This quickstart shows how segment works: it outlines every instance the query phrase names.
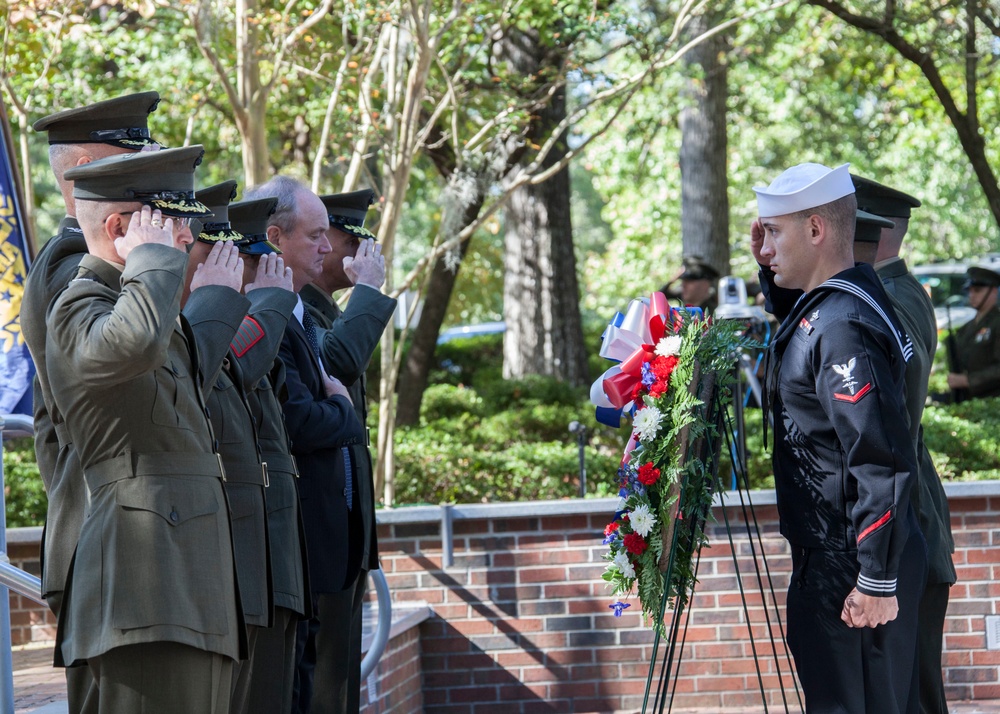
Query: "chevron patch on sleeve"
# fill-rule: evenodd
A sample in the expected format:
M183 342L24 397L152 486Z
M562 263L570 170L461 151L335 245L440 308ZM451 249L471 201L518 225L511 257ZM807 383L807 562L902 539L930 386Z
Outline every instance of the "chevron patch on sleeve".
M264 331L261 326L254 318L247 316L243 320L241 325L233 339L230 346L237 358L242 357L258 342L264 337Z

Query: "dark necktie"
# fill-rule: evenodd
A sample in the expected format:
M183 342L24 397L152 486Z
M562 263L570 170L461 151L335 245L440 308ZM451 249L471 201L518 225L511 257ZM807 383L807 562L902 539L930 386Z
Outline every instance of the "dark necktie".
M323 367L323 363L321 357L318 339L315 324L308 311L304 307L303 311L302 324L309 344L312 350L314 355L319 363L321 370Z

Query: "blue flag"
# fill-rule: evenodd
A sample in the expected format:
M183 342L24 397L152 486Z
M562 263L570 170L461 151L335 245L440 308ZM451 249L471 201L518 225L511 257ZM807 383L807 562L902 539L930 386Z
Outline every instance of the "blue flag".
M0 414L32 414L32 382L35 370L20 328L20 311L28 265L25 235L21 218L6 136L0 143ZM1 131L8 131L4 120Z

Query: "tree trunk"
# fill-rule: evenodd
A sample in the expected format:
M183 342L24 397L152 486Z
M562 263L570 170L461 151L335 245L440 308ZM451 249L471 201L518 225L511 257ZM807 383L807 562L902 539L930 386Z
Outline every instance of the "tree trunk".
M469 247L469 241L463 241L460 245L460 260L454 271L448 268L444 259L440 258L435 262L424 299L420 318L412 337L410 346L399 382L396 417L396 426L413 425L418 423L423 394L427 387L429 372L434 360L437 342L461 265ZM478 201L466 208L462 226L467 226L478 217L483 201L481 195Z
M579 291L570 215L570 185L568 169L564 169L542 184L521 186L512 193L505 211L505 256L504 315L506 323L503 374L505 378L520 378L530 374L554 376L575 385L585 384L589 378L579 307ZM558 65L561 56L557 51L545 56L534 31L514 32L504 46L513 68L526 76L536 76ZM539 109L528 136L529 145L541 143L566 115L566 94L560 89L546 106ZM559 161L566 153L565 136L543 162L546 168Z
M679 157L681 176L681 226L683 255L703 258L722 275L728 274L730 262L726 116L727 88L727 69L725 61L727 42L723 36L716 34L695 46L684 55L687 78L685 91L686 105L680 112L681 145ZM710 18L699 16L692 21L690 37L697 37L711 27Z

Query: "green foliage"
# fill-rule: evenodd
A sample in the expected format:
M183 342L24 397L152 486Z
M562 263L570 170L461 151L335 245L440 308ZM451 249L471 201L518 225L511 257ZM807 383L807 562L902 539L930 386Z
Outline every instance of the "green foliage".
M396 501L400 504L455 502L459 503L564 498L579 495L578 439L567 430L570 421L581 421L588 429L589 441L585 451L589 495L606 496L618 492L607 475L616 471L624 441L621 433L597 426L587 393L552 378L534 377L523 380L503 380L499 374L498 335L451 341L440 346L448 362L459 369L463 384L438 383L428 388L422 402L420 426L398 430L396 446Z
M4 494L6 509L6 527L22 527L43 525L47 507L47 499L34 455L33 440L29 438L4 440L3 447L3 456Z
M922 422L925 442L941 477L948 480L991 480L1000 478L1000 398L976 399L954 405L933 405L926 408Z

